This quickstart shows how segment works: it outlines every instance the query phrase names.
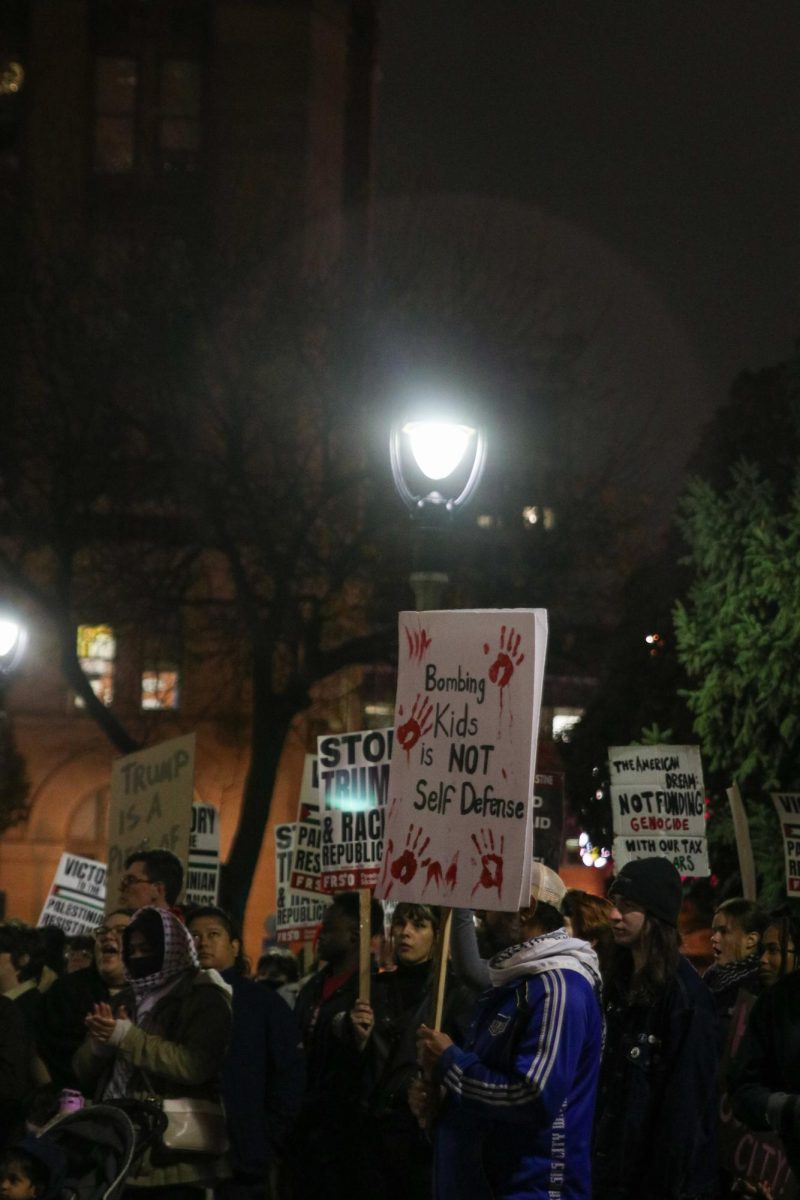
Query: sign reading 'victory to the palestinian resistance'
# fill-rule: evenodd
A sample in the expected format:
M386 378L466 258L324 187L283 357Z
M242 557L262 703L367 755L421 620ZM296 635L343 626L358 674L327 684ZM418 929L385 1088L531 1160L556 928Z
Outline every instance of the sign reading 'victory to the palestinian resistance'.
M330 892L375 886L383 856L384 824L388 794L390 765L394 734L392 728L323 736L318 739L318 771L321 805L322 834L321 855L321 889Z
M106 890L106 864L80 856L64 853L60 859L52 885L38 922L39 927L54 925L60 927L69 936L89 933L101 922L104 911Z
M511 911L528 902L533 845L533 779L547 635L547 617L544 610L472 610L401 613L399 625L399 663L395 734L389 781L384 855L376 894L385 899Z
M772 800L780 821L784 845L787 896L792 897L800 897L800 793L772 793Z
M610 791L614 834L613 858L618 869L630 861L654 856L668 858L681 874L697 877L710 875L706 837L705 796L699 747L693 746L663 745L633 745L609 747Z

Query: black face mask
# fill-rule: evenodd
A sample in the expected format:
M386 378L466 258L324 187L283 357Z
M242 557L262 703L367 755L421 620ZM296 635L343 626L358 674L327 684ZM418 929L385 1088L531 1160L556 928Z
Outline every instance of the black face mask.
M133 979L140 979L147 976L156 974L159 970L161 966L161 956L157 954L150 954L130 959L127 965L128 972Z

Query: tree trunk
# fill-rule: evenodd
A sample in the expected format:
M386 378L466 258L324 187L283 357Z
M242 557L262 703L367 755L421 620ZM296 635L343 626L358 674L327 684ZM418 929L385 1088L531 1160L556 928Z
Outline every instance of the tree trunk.
M270 812L272 796L285 740L294 718L307 705L307 698L289 699L294 694L276 696L272 689L271 656L257 650L254 657L253 674L253 701L250 762L242 796L239 821L228 858L221 871L220 903L241 925Z

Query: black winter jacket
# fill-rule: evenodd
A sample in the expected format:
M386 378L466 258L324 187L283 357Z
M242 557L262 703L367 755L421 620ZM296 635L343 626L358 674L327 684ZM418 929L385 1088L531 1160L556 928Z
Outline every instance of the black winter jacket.
M595 1200L677 1200L714 1195L717 1183L716 1120L718 1062L716 1021L711 996L691 964L681 955L675 976L653 1006L609 1002L606 1006L607 1031L596 1110L593 1175Z
M800 972L789 975L764 992L757 1000L751 1011L746 1032L728 1069L728 1085L735 1115L753 1130L774 1130L781 1136L792 1171L800 1180Z

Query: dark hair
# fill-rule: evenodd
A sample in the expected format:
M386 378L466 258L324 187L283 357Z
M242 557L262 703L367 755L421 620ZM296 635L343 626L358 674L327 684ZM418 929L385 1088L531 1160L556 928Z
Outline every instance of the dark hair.
M175 905L183 887L183 867L179 859L170 851L162 849L136 851L127 857L124 864L125 870L135 862L143 862L149 882L162 883L165 889L165 897L168 905Z
M45 946L38 930L30 926L11 924L0 926L0 952L9 952L12 964L17 972L20 983L32 979L39 982L45 963Z
M539 927L542 933L550 933L563 927L564 923L563 916L559 909L547 902L538 899L535 904L535 908L531 906L534 924Z
M723 913L734 921L745 934L756 933L761 937L770 922L769 914L757 902L737 897L723 901L715 910L715 914Z
M231 941L238 940L239 948L234 961L233 969L238 975L246 976L250 975L250 963L244 953L243 941L241 932L233 917L221 908L212 905L192 907L186 914L186 926L190 929L192 922L198 918L212 918L218 921L225 929Z
M769 913L766 929L773 925L778 929L781 952L781 964L778 978L783 978L786 974L790 973L787 969L787 958L789 945L792 945L795 957L794 971L800 964L800 920L795 910L787 904Z
M574 936L590 943L597 953L601 974L605 978L609 968L614 946L613 934L609 918L614 906L608 899L579 889L569 889L565 894L561 907L563 915L570 919Z
M628 947L615 945L610 960L606 988L609 997L625 1004L652 1004L657 1000L663 988L676 975L679 959L680 935L677 928L649 914L645 914L645 920L642 929L642 944L644 952L644 961L640 970L634 972L632 953Z
M21 1149L11 1147L0 1156L0 1173L4 1174L12 1167L16 1167L23 1176L27 1178L38 1192L43 1192L47 1190L50 1180L50 1174L45 1164L34 1156Z
M134 932L142 933L147 940L151 953L159 959L159 970L163 964L165 948L165 939L163 922L158 909L150 906L140 910L139 916L122 930L122 957L126 967L130 969L130 950L131 938Z
M435 933L438 933L441 921L440 908L429 905L406 902L398 902L391 916L391 925L399 924L409 919L415 925L420 926L427 921L432 925Z
M283 949L272 949L259 958L257 966L257 975L271 967L275 967L286 975L286 982L292 983L298 981L300 977L300 967L297 959L291 951Z
M66 948L66 952L84 952L91 955L94 951L94 941L92 937L87 935L77 935L67 939Z
M354 923L356 931L359 926L359 894L355 892L347 892L334 895L331 908L336 908ZM370 905L370 934L374 937L384 932L384 918L383 907L379 900L372 898Z

